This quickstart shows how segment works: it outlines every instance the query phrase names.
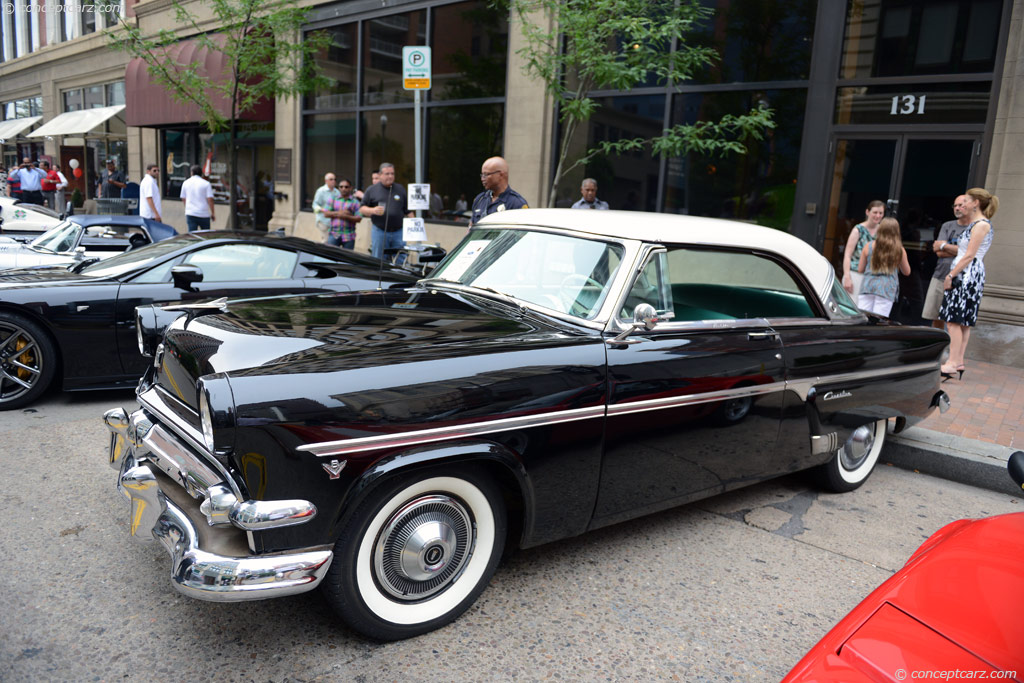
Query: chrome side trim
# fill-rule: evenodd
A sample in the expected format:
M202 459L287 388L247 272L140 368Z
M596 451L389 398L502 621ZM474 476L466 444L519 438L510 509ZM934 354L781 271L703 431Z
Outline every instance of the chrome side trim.
M608 406L608 416L614 416L700 404L750 396L759 396L778 392L785 388L785 383L781 381L763 385L747 386L726 390L640 401L616 404Z
M802 401L806 401L811 389L820 384L834 384L867 380L895 375L917 373L931 371L938 371L940 365L938 361L882 369L861 371L806 378L786 382L786 389L795 392Z
M299 446L297 450L311 453L319 457L334 456L375 449L408 446L476 435L550 425L601 417L605 416L605 405L596 406L540 415L532 415L453 426L317 443Z
M299 446L297 450L311 453L319 457L335 456L376 449L408 446L491 433L544 426L599 417L629 414L719 401L749 396L760 396L787 390L796 392L802 401L806 401L811 389L817 385L859 381L895 375L938 370L938 361L885 369L836 374L725 390L612 405L607 407L598 406L546 414L486 421L462 425L315 443Z

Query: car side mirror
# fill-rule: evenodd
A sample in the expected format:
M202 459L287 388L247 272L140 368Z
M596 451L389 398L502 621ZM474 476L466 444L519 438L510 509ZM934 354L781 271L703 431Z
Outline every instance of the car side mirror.
M615 337L606 340L607 345L615 347L632 345L639 342L641 340L628 338L633 334L641 329L650 331L654 329L658 321L656 310L651 304L645 303L640 303L634 309L634 320L630 328L623 331Z
M641 327L648 331L653 330L658 320L656 310L651 304L645 303L641 303L636 306L634 310L634 324L637 328Z
M202 269L194 265L179 265L171 267L171 272L173 283L176 288L188 291L192 289L192 285L199 282L202 282L204 277Z

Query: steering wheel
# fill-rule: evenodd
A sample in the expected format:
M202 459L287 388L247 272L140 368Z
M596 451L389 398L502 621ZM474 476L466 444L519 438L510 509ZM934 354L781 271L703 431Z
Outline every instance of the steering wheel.
M593 287L599 292L603 289L603 285L592 278L578 273L572 273L565 277L560 284L558 295L566 311L581 318L590 313L590 308L596 301L596 294L589 307L577 299L587 286Z

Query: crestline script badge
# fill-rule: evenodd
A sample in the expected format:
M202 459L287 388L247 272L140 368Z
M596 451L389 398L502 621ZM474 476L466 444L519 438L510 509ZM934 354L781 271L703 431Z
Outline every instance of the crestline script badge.
M827 392L823 395L822 400L826 401L835 399L851 397L852 393L845 391L833 392Z

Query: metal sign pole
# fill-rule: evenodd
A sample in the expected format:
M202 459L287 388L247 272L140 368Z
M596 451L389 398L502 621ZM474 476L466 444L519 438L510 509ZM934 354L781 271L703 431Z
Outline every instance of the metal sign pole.
M414 91L414 136L415 158L415 182L418 184L422 183L422 130L421 107L421 91L418 89ZM416 209L416 217L422 217L422 210Z

